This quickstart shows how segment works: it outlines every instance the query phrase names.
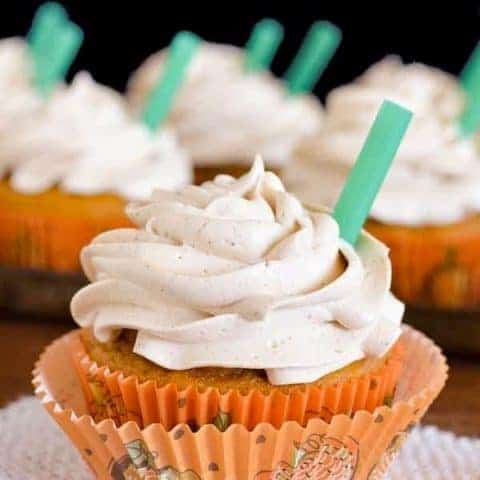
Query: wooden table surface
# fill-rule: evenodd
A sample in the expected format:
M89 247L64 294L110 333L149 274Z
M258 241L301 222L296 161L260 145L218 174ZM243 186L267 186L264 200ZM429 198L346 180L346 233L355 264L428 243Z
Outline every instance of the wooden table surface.
M31 380L31 371L35 361L45 346L54 339L74 327L73 323L62 323L45 319L35 319L27 317L17 317L8 313L0 312L0 408L19 396L32 393ZM446 387L432 406L424 419L424 423L438 426L444 429L452 430L458 434L480 436L480 358L452 357L449 359L450 369L450 376Z

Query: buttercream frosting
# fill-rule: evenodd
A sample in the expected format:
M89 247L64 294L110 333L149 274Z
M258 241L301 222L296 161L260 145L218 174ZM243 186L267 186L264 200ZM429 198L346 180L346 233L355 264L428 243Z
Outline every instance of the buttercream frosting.
M84 271L91 283L76 294L71 305L73 317L81 327L92 327L98 341L108 341L124 328L138 330L134 352L165 368L179 370L206 366L265 370L270 382L277 385L310 382L360 359L383 356L399 337L403 305L390 294L391 270L387 247L363 232L355 249L339 237L338 225L328 212L304 208L296 198L286 192L279 178L271 172L265 172L261 159L257 158L250 171L238 179L223 174L200 186L188 186L177 192L155 191L149 201L130 204L126 212L138 228L112 230L100 235L82 251L81 260Z
M10 184L16 190L25 194L37 194L56 186L64 191L75 194L88 195L103 193L114 193L129 199L147 199L155 186L171 189L179 187L191 181L191 167L188 155L179 145L171 129L165 128L153 134L131 117L120 94L95 82L86 72L79 72L70 86L58 87L53 96L32 114L8 118L0 132L0 174L10 174Z
M186 147L197 165L213 165L235 163L248 164L256 153L262 154L267 164L273 166L282 166L290 160L292 151L303 138L317 130L321 124L323 109L319 101L311 95L288 96L283 82L266 71L249 73L244 70L244 51L232 46L204 43L190 64L186 77L175 100L168 122L175 127L182 144ZM137 112L143 108L146 99L162 71L168 50L164 50L153 55L138 69L129 82L128 97Z
M304 201L332 206L336 201L350 169L355 161L383 99L390 99L414 111L413 120L400 147L388 176L371 210L371 217L384 223L407 225L430 225L445 224L463 219L480 209L480 165L474 144L470 139L462 139L457 128L456 121L463 107L463 96L458 83L451 76L436 69L419 64L404 65L397 57L389 57L372 67L361 77L353 83L333 90L327 99L324 127L296 152L296 161L284 171L284 179L288 187Z
M36 113L43 103L33 86L31 66L25 41L19 37L13 37L0 40L0 135L9 128L14 119L18 125Z

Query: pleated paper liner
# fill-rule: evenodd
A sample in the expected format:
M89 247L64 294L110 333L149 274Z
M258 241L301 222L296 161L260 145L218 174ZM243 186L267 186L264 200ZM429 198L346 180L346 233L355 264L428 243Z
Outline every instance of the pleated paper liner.
M294 421L284 423L277 429L268 423L260 423L251 431L238 424L231 425L224 433L214 425L207 425L193 433L188 424L181 423L169 430L157 422L143 429L135 421L128 421L118 428L111 419L96 423L88 413L88 409L70 352L70 340L76 336L75 331L59 339L47 348L37 364L34 373L35 393L47 410L68 436L99 479L172 479L176 480L223 479L234 480L301 479L314 478L318 480L373 480L380 479L412 426L417 423L444 385L447 375L446 361L438 348L426 337L407 326L401 338L405 349L404 369L391 407L383 406L376 408L374 412L358 411L351 417L341 414L333 416L328 423L319 418L312 418L304 428Z
M97 234L109 229L131 226L124 212L124 200L112 195L82 196L70 195L55 189L36 195L25 195L17 192L10 188L8 181L4 180L0 184L0 265L4 266L56 272L80 272L79 253L82 247L88 244Z
M393 271L392 291L403 301L411 306L449 311L480 311L480 228L480 216L476 215L465 221L451 225L435 227L413 227L391 226L372 221L367 222L366 229L389 247Z
M100 367L90 359L83 345L79 331L70 337L68 341L90 413L96 422L110 418L118 426L132 419L142 428L154 423L160 423L168 429L179 423L187 423L194 431L206 424L213 423L221 430L225 430L232 423L244 425L249 431L262 422L270 423L277 428L287 421L295 421L304 426L309 419L316 417L329 421L334 414L343 413L349 415L358 410L372 411L377 407L390 402L402 369L402 346L400 341L392 349L382 367L341 382L293 389L287 393L275 388L268 395L255 389L246 394L235 390L220 391L210 387L203 390L193 387L180 391L175 383L158 387L153 380L142 383L134 376L125 377L121 371L112 372L105 366Z

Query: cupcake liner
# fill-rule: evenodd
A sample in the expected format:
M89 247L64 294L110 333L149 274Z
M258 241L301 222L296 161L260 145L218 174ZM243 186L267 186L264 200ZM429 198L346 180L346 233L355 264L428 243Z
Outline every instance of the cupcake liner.
M118 200L100 198L97 206L95 197L74 197L58 192L50 192L32 197L18 194L2 183L0 187L0 265L11 267L19 267L38 270L61 272L80 272L79 255L81 248L86 245L97 235L103 231L130 225ZM111 205L110 213L104 216L97 214L98 206L104 210ZM53 201L58 207L51 207Z
M292 479L371 480L380 479L412 426L419 420L444 385L447 375L446 361L438 348L426 337L407 326L402 336L405 353L405 367L391 407L383 406L376 408L374 412L358 411L351 417L341 414L332 416L329 423L319 418L310 419L305 427L293 421L283 423L278 429L267 423L259 424L250 432L243 425L233 424L224 433L214 425L206 425L194 433L188 424L181 423L169 430L157 422L143 429L136 422L127 420L120 428L111 419L96 423L88 413L88 406L82 394L82 387L76 374L70 344L77 335L77 331L62 337L48 347L36 365L34 376L35 393L47 410L69 437L99 479L165 479L186 480L219 479L245 480Z
M458 224L439 227L404 227L390 226L371 221L367 222L366 229L389 247L393 271L392 291L404 302L415 307L439 309L449 311L480 311L480 257L478 253L480 249L480 216Z
M220 391L214 388L199 389L192 387L182 390L172 383L158 388L153 381L142 382L135 376L125 377L121 371L111 371L105 366L100 367L90 359L83 345L78 331L69 338L70 351L87 401L89 412L96 421L112 418L117 426L129 420L135 421L142 427L159 422L169 429L179 423L188 423L193 431L206 424L212 423L223 431L232 423L244 425L249 431L262 422L270 423L277 428L286 421L295 421L304 426L311 418L321 418L327 422L337 413L350 414L361 409L373 411L376 407L390 402L402 369L402 347L400 341L394 346L382 367L362 375L338 383L294 388L287 393L275 388L268 394L255 390L245 394L235 390Z

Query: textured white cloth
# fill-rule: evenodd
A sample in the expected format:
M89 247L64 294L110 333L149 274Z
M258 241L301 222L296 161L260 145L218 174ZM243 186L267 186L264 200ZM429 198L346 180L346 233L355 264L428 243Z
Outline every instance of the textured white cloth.
M24 397L0 411L0 480L52 480L56 479L81 480L92 480L92 475L68 440L49 417L38 401L32 397ZM438 430L434 427L421 427L413 430L392 467L386 480L480 480L480 439L458 437L451 433Z

